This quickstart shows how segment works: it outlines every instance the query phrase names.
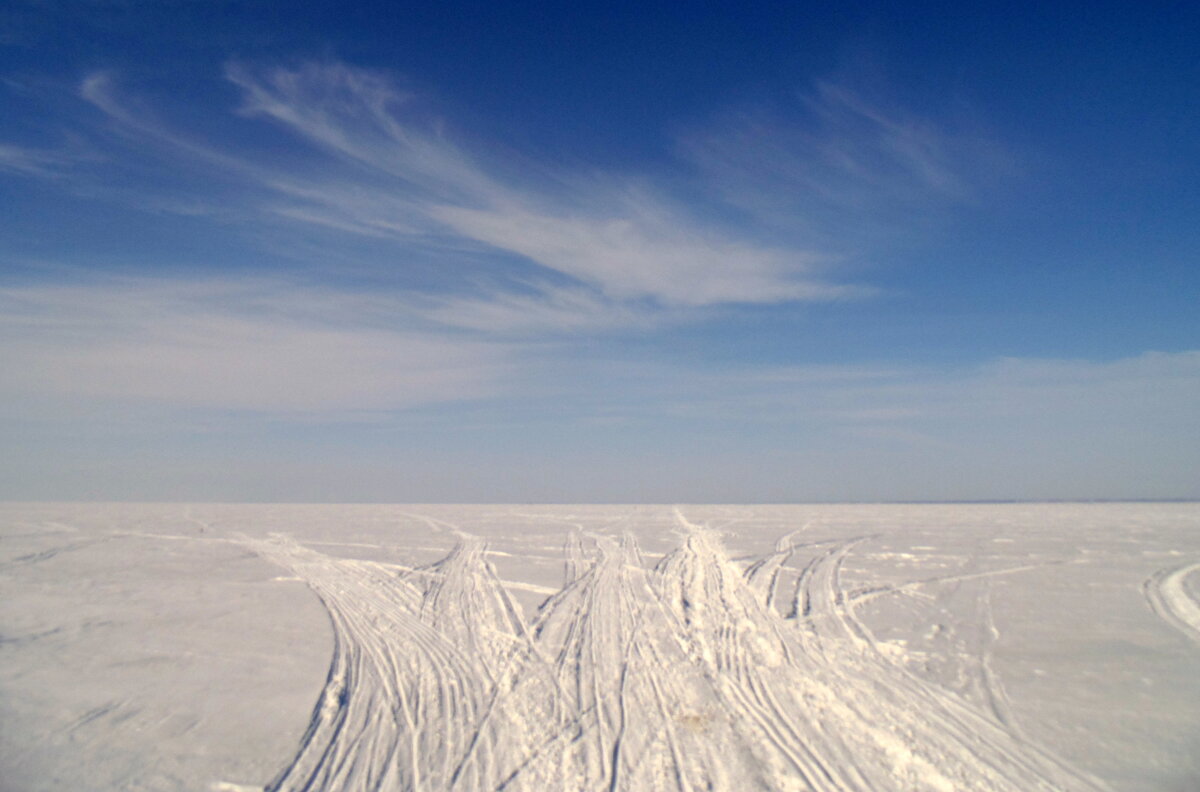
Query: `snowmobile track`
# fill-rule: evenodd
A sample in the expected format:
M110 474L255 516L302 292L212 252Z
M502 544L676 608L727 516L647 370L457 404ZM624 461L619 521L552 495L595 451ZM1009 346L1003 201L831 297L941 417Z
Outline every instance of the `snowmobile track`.
M460 542L444 560L415 570L324 555L283 536L240 540L308 585L327 609L335 638L329 674L297 752L268 786L270 792L377 790L764 790L828 792L886 792L890 790L1033 792L1104 790L1103 784L1026 741L1008 721L1003 689L993 680L993 711L981 712L950 692L914 676L885 652L855 612L856 596L841 584L843 563L869 538L804 544L801 530L782 537L772 552L745 565L730 560L715 533L678 517L682 544L651 567L632 538L573 533L566 545L566 581L528 622L487 559L485 544L448 524L437 524ZM1200 636L1200 623L1181 581L1200 566L1195 564L1152 577L1145 590L1156 610ZM776 608L787 565L803 560L787 616Z

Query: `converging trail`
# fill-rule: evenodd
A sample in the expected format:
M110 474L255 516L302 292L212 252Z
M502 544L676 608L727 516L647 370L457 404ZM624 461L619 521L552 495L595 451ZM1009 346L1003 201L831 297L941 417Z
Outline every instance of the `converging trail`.
M488 561L482 541L462 533L450 556L418 570L326 556L282 536L243 542L307 583L327 608L334 632L334 653L326 684L297 753L266 788L274 792L376 790L678 790L754 790L855 792L987 790L991 792L1097 792L1105 786L1030 743L1012 728L999 704L981 712L950 692L914 676L887 655L855 613L856 598L841 585L843 563L867 538L804 544L801 530L780 538L773 552L744 566L731 560L713 532L678 517L682 544L653 565L644 560L635 539L575 533L567 540L565 584L527 621ZM1168 574L1153 590L1167 613L1197 629L1181 580L1200 564ZM781 589L782 568L794 560L804 565L794 585Z

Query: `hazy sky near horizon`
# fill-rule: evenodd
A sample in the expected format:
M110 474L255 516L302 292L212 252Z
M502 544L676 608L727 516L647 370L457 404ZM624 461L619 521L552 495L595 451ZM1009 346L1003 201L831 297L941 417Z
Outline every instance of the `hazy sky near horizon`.
M611 3L425 4L13 0L0 11L0 499L706 502L1200 497L1200 13L1193 4L902 3L706 4Z

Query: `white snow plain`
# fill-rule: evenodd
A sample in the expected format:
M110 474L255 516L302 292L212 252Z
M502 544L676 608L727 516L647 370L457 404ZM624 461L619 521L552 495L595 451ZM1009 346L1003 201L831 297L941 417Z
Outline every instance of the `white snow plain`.
M659 790L1093 790L1175 792L1200 789L1200 504L1095 504L727 506L521 506L0 504L0 790Z

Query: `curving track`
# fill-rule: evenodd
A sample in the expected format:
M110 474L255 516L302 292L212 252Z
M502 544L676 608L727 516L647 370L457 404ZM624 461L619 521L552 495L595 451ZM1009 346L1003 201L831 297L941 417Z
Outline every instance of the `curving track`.
M1185 581L1192 574L1200 571L1200 562L1179 567L1160 570L1145 582L1143 589L1148 602L1156 614L1173 627L1194 641L1200 644L1200 604L1190 596L1185 587Z
M835 792L910 790L1022 792L1102 790L1104 786L1029 743L993 713L979 712L952 694L911 675L884 653L854 611L855 597L841 585L842 564L868 536L841 543L803 544L799 532L782 538L772 553L745 566L730 560L714 534L679 517L682 545L653 566L645 563L633 538L574 535L566 544L567 580L528 623L489 564L482 541L465 535L452 553L434 566L415 570L325 556L281 536L244 542L306 582L326 605L336 642L327 682L297 753L267 789L272 790L773 790ZM781 592L784 565L807 559L793 589ZM1170 610L1177 605L1170 575L1157 590ZM790 597L791 609L783 616L775 601Z

